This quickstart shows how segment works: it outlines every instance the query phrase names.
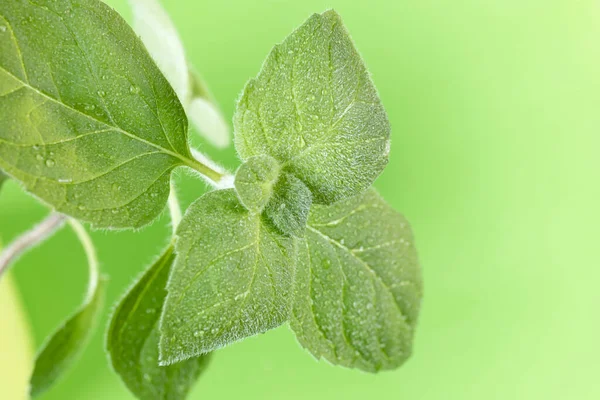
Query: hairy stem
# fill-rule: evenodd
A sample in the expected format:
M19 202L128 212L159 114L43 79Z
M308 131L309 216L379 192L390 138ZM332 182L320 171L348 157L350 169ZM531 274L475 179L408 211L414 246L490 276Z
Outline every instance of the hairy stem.
M214 187L218 189L223 189L233 187L233 176L229 173L222 167L217 164L205 155L196 149L192 148L191 152L194 158L200 163L220 175L218 180L210 179L205 180ZM203 175L209 178L209 176Z
M67 221L77 236L83 247L88 261L89 271L89 278L88 289L86 297L86 301L90 301L92 297L93 297L97 287L99 278L99 265L96 250L92 240L85 228L80 222L71 218Z
M3 274L19 257L29 250L53 235L58 230L62 227L66 219L66 216L56 213L51 213L46 219L30 230L24 233L13 241L10 245L8 245L0 255L0 279Z
M208 179L211 183L216 185L220 182L223 177L223 173L218 171L207 163L203 162L204 160L200 161L196 157L192 160L186 161L186 164L191 168L195 170Z

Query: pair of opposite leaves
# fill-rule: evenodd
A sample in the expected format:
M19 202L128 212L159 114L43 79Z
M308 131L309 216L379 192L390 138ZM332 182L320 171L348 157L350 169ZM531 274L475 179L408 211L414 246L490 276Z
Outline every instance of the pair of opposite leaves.
M396 367L408 357L421 296L421 282L411 235L407 223L372 191L366 191L385 166L389 149L389 123L369 76L338 16L333 11L314 16L271 52L259 76L247 84L234 118L236 147L247 168L254 158L267 156L277 164L280 178L238 179L237 191L232 189L206 194L190 207L178 231L176 261L168 254L143 277L120 305L128 318L114 317L109 342L113 364L133 392L144 399L172 385L166 383L198 374L203 360L194 359L164 368L157 367L159 341L161 360L165 365L200 355L247 336L263 332L289 320L301 343L316 355L334 363L370 371ZM0 168L24 184L29 191L65 213L105 228L141 227L153 220L163 209L169 189L170 172L183 164L212 176L192 158L187 142L187 120L178 98L134 34L114 11L97 1L81 0L0 6L0 35L10 35L0 43L0 111L4 129L0 133ZM134 305L153 300L156 307L127 309L123 304L135 291L149 275L157 291L142 291ZM134 335L141 347L133 357L127 357L123 340ZM142 313L152 316L144 337L136 328ZM265 188L267 194L262 208L248 200ZM148 395L135 391L135 383L149 390ZM51 25L53 36L40 32ZM244 197L244 183L253 189ZM153 276L167 270L162 281ZM169 274L168 293L163 290ZM298 197L290 187L300 188ZM123 372L134 371L134 378Z

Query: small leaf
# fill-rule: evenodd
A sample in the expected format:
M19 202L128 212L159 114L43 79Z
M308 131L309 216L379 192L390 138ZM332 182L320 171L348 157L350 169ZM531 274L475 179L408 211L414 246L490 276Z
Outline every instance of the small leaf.
M177 256L167 287L168 292L160 324L160 355L162 364L170 364L209 352L252 335L264 332L287 321L291 310L291 292L294 279L296 254L294 241L277 233L274 229L263 223L260 215L251 213L243 207L233 189L212 192L204 195L189 207L178 229L176 246Z
M36 357L34 370L30 380L30 394L32 398L41 394L51 387L76 361L85 347L95 327L99 315L103 305L106 285L106 280L101 277L90 277L91 280L98 279L97 283L89 295L82 307L55 332L46 343Z
M189 64L186 58L184 47L172 21L161 5L157 0L130 0L133 13L133 28L139 35L153 58L176 92L187 113L190 120L199 131L210 143L219 148L226 148L230 142L230 131L229 127L205 83Z
M236 173L234 183L237 192L241 202L248 210L260 212L269 201L273 193L273 186L279 177L280 167L277 161L269 156L257 156L249 159L241 165Z
M134 285L119 303L112 317L107 337L107 349L113 367L130 391L140 400L176 400L185 399L190 389L207 366L209 354L164 367L159 367L158 350L159 334L158 323L166 294L166 284L175 256L171 245L165 252Z
M313 201L318 204L328 204L359 193L367 189L386 166L388 160L390 127L387 116L365 66L339 16L332 10L320 15L315 14L283 42L272 50L258 76L247 84L237 106L234 122L236 148L243 160L256 155L267 154L278 160L284 169L302 180L313 193Z
M133 31L114 10L98 0L40 0L35 2L0 1L0 87L0 168L22 183L26 189L61 212L92 223L97 227L138 228L151 222L163 209L168 198L170 173L175 167L183 165L199 167L189 153L186 116L173 90Z
M365 193L330 206L315 206L311 212L304 242L300 246L296 285L296 297L291 325L301 344L317 358L323 357L332 363L371 372L398 367L410 356L414 332L422 296L421 273L410 227L404 217L391 208L373 189Z
M301 237L304 233L312 201L312 195L309 189L301 180L290 174L285 173L281 175L274 188L274 194L265 209L265 215L283 234Z

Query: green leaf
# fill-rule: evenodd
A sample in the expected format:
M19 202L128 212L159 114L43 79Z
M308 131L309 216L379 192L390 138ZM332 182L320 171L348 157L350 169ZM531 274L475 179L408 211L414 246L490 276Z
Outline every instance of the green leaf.
M312 195L309 189L301 180L290 174L283 173L279 178L274 188L274 194L265 209L265 215L283 234L301 237L304 233L312 201Z
M323 357L332 363L371 372L398 367L410 356L414 332L422 296L421 273L410 227L404 217L391 208L373 189L365 193L330 206L315 206L311 212L304 242L299 247L295 302L291 325L301 344L317 358Z
M136 228L148 224L161 212L168 198L170 173L176 166L185 165L201 170L202 166L192 159L188 148L186 116L173 90L153 61L136 35L115 11L98 0L42 0L35 2L0 2L0 119L2 123L0 134L0 167L24 185L26 189L61 212L92 223L97 227Z
M283 42L272 50L256 79L249 81L239 101L234 119L235 142L237 150L243 160L256 155L267 154L278 160L284 169L301 179L312 190L314 203L329 204L366 190L385 167L388 160L390 127L387 116L365 66L339 16L332 10L320 15L315 14Z
M273 193L273 187L279 176L280 171L280 167L277 161L269 156L264 155L250 158L240 166L235 176L234 185L242 204L250 211L261 212L270 199Z
M30 394L32 398L41 394L51 387L77 360L90 338L95 326L103 305L106 285L106 280L101 277L91 277L92 282L97 279L97 283L92 283L86 300L80 309L61 326L48 340L36 357L34 370L30 380Z
M8 176L6 176L1 170L0 172L0 189L1 189L5 181L8 180Z
M167 287L168 292L160 325L160 356L162 364L170 364L209 352L249 336L264 332L287 321L291 312L292 288L295 272L296 249L293 239L279 235L274 228L264 224L260 215L250 212L240 203L234 190L228 189L207 193L190 206L178 228L176 247L177 256Z
M158 352L159 334L158 323L166 294L166 284L175 256L173 246L170 246L164 253L135 284L118 304L112 317L107 337L107 349L113 367L130 391L140 400L174 400L185 399L190 389L207 366L209 354L164 367L159 366L159 356Z

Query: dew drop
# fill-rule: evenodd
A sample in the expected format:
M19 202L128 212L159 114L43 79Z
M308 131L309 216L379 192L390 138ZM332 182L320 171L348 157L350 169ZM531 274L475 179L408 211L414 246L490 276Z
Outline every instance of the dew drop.
M39 155L36 155L36 159L39 161L43 161L44 159L44 158L41 154L37 154Z
M55 166L55 161L51 159L47 159L49 160L46 160L45 165L46 163L46 166L50 168Z
M105 93L107 92L100 90L98 91L97 92L98 96L103 97L107 94Z
M131 85L129 89L130 93L134 94L138 94L140 92L140 88L134 85Z
M2 25L0 25L0 32L6 32L7 28L6 26Z

